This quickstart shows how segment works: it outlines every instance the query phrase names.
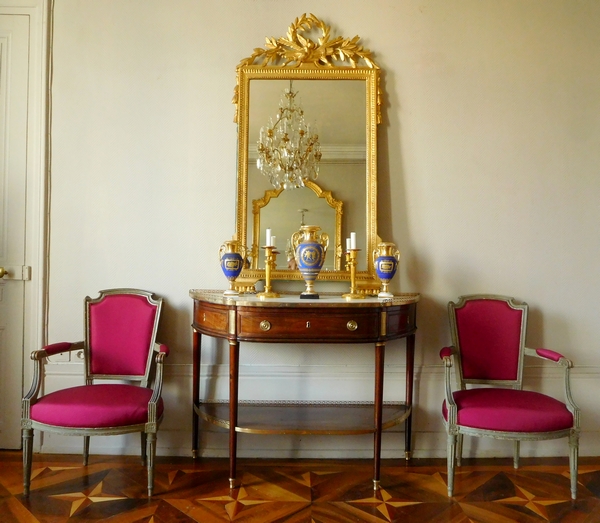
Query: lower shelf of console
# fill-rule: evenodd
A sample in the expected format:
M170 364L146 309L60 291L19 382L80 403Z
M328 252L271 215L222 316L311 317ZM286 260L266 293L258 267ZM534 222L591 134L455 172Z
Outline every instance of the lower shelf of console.
M336 402L320 402L316 403L294 402L240 401L238 405L238 422L236 428L237 432L260 434L282 434L345 435L374 433L374 403ZM225 401L207 401L195 406L196 412L205 420L222 428L229 429L229 403ZM383 405L383 415L382 430L388 429L405 421L411 413L411 407L401 403L387 403Z

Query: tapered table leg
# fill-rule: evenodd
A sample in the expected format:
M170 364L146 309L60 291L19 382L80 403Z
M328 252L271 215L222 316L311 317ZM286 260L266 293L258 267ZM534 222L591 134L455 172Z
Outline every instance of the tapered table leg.
M230 359L229 364L230 368L229 385L229 441L230 463L230 472L229 476L230 488L234 488L238 486L236 475L237 436L236 428L238 423L238 397L239 375L239 342L230 340L229 344L230 348Z
M378 490L380 482L380 464L381 452L382 430L383 408L383 393L384 373L385 343L375 343L375 386L374 409L374 475L373 482L374 490Z
M410 415L406 418L405 425L405 459L407 460L411 459L412 451L412 441L411 437L413 413L412 409L413 395L414 363L415 335L413 334L406 337L406 403L407 409L410 409Z
M201 353L201 334L194 329L193 332L193 384L193 393L192 434L192 456L195 460L199 455L199 417L197 409L200 409L200 398L199 387L200 375Z

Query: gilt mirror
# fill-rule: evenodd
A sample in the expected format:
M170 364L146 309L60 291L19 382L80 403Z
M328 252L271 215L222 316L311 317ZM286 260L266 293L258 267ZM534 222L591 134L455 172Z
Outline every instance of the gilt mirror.
M284 38L267 38L266 49L255 49L253 55L238 64L236 89L234 101L237 105L236 120L238 124L238 175L236 225L237 239L247 246L249 255L246 267L235 283L240 289L251 290L256 282L264 278L264 240L267 227L277 239L278 256L276 269L271 272L271 279L288 280L303 279L289 258L288 243L291 234L303 224L319 226L332 239L319 280L346 281L350 279L343 255L346 239L355 231L359 253L356 276L358 288L364 293L378 288L371 254L377 245L377 127L380 115L379 69L371 59L370 52L358 44L358 38L330 37L330 28L312 14L295 19ZM269 161L287 154L279 150L281 141L294 140L294 135L299 141L298 149L304 148L295 163L293 184L287 178L280 178L280 165L272 166ZM286 121L280 117L286 110L300 116Z

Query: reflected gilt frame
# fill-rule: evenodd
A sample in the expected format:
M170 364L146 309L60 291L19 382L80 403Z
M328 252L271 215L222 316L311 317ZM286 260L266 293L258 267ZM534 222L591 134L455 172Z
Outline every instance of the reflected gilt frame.
M333 245L334 249L334 267L337 271L341 270L342 250L341 238L342 230L343 202L335 198L330 191L326 191L322 189L315 182L307 181L305 187L312 190L317 197L325 200L335 213L335 229ZM283 188L266 190L263 197L252 201L253 223L253 239L257 240L260 236L260 216L261 210L268 205L271 200L278 197L283 192ZM252 246L250 250L252 259L251 265L252 269L258 269L259 247L257 241L253 241Z

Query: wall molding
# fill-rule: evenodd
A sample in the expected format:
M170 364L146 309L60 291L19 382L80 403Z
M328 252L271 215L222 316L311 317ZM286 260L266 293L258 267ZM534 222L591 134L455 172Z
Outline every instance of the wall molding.
M307 366L267 365L241 365L240 394L251 394L251 399L298 399L294 394L302 393L307 400L371 400L373 377L371 365L312 365ZM350 456L369 459L372 455L372 436L261 436L240 434L238 451L240 457L336 459ZM415 416L413 425L414 439L413 455L417 458L446 457L446 436L437 406L442 403L444 372L442 365L422 365L415 368ZM191 396L192 366L188 364L166 364L163 396L166 403L166 416L158 436L158 451L159 455L189 456L191 447ZM572 369L573 393L582 410L581 456L600 455L600 427L592 414L595 408L594 398L600 395L600 366L581 366ZM564 369L551 365L537 365L528 368L525 378L526 387L543 387L544 391L560 397L563 392ZM81 384L83 371L81 362L45 365L48 390ZM228 431L201 422L201 457L228 457ZM139 440L136 434L116 437L92 438L92 452L100 454L138 454ZM211 383L210 398L225 399L228 393L228 364L202 365L201 376L203 384ZM45 453L80 453L81 445L78 439L45 433L42 448ZM566 456L566 440L557 440L535 445L523 443L522 456ZM404 453L404 437L401 425L383 434L382 458L396 458ZM474 438L478 457L508 457L512 455L512 445L503 442ZM395 399L404 397L404 365L386 365L386 395L391 393ZM337 390L351 391L342 398L330 397ZM469 456L474 450L466 437L465 456ZM436 405L435 413L425 409L425 405ZM290 397L281 395L283 389ZM204 396L207 392L205 388L200 392Z
M322 156L321 163L326 164L364 164L366 160L366 145L332 144L321 144L321 148ZM251 163L255 163L258 158L258 151L257 144L250 144L248 150L248 158Z

